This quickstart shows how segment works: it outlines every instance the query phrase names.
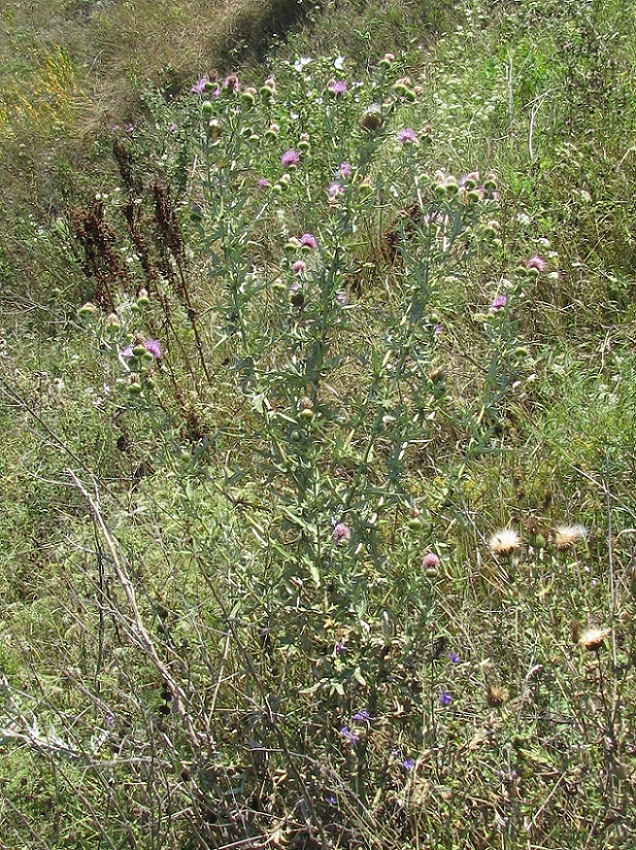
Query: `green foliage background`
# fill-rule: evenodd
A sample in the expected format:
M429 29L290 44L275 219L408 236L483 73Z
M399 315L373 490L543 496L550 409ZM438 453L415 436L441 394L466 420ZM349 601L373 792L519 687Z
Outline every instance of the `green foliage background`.
M628 2L407 3L342 0L321 3L81 2L30 4L9 0L2 5L0 236L0 471L0 843L9 848L456 847L632 847L634 775L634 137L634 7ZM287 150L300 154L295 168L282 164Z

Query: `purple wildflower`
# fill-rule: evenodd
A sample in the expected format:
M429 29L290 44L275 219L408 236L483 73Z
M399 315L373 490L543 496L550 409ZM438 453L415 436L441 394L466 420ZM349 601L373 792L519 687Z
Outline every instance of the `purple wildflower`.
M306 269L306 263L301 260L296 260L292 265L292 270L295 274L299 274L303 273Z
M133 356L133 346L131 345L127 345L121 352L121 356L122 358L127 359Z
M325 802L329 805L334 806L337 804L337 800L335 796L336 795L330 794L332 795L328 795L325 799Z
M449 654L449 658L452 664L459 664L460 662L460 658L454 652L450 651Z
M357 722L362 721L366 721L370 719L370 715L367 709L363 709L358 711L352 715L352 720Z
M192 93L201 94L205 93L207 82L208 84L208 78L204 76L204 77L200 78L197 82L192 85L191 90Z
M340 731L341 734L348 743L352 745L358 743L358 736L349 730L348 727L342 727Z
M290 150L285 151L281 159L282 164L285 168L289 168L294 167L299 164L299 156L297 152L292 149L288 149Z
M480 179L479 171L475 171L467 174L460 178L459 185L469 190L475 188Z
M174 122L170 124L168 128L169 132L172 133L176 132L177 128L177 126Z
M434 327L434 335L437 337L441 336L443 332L443 328L441 324L436 324Z
M162 349L161 345L159 341L155 339L149 339L144 342L145 348L153 357L157 359L161 358L162 354Z
M397 134L398 141L404 144L408 143L415 144L418 142L418 137L414 130L410 128L405 128L401 130Z
M265 189L269 188L270 184L269 180L266 178L260 178L257 182L257 188L261 190L265 190Z
M348 303L348 299L346 293L342 292L338 292L336 295L336 301L340 306L344 306Z
M452 697L443 687L440 694L440 704L443 706L449 706L452 702Z
M328 89L337 97L339 97L346 93L348 87L346 82L342 80L337 80L333 79L328 82Z
M403 767L406 771L409 771L413 769L415 765L415 763L414 759L410 758L406 758L402 763Z
M308 248L311 250L315 250L317 246L317 241L313 234L309 233L304 233L300 238L300 248Z
M346 652L346 646L343 642L338 641L335 646L335 652L336 656L339 656L345 652Z
M545 261L538 255L533 255L527 262L526 267L528 271L536 271L541 274L545 268Z
M340 166L338 171L338 175L342 178L347 178L351 175L352 171L352 167L351 167L350 163L345 161Z
M329 199L333 200L339 195L344 193L344 189L341 184L337 181L333 181L328 187L327 191L328 193Z
M290 290L292 294L297 293L300 289L300 284L299 282L295 282L291 284Z
M492 302L489 309L491 313L496 313L505 308L507 301L507 296L504 294L500 294L495 297Z
M341 543L348 542L351 538L351 530L345 523L341 522L334 527L333 533L333 537L336 543L340 544Z
M431 552L427 552L423 559L423 568L425 569L432 568L438 568L440 564L440 560L436 553Z
M223 81L222 85L224 89L233 91L234 93L238 93L241 87L237 75L232 74L225 77Z

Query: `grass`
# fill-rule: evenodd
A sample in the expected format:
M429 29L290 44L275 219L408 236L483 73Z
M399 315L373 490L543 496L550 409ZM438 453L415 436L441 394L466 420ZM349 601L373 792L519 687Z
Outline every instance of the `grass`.
M6 847L297 848L630 847L633 829L634 399L631 150L634 128L632 6L536 0L519 5L332 2L306 9L286 4L223 4L217 16L202 15L200 3L9 6L2 37L13 53L4 73L3 115L7 137L2 264L0 570L0 820Z

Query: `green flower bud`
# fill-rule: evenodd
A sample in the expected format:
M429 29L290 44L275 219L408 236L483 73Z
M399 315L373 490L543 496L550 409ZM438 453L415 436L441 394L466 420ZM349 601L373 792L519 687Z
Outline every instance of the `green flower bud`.
M497 183L496 176L491 173L486 178L484 182L484 188L489 192L494 192L497 188Z
M83 318L88 318L94 315L98 312L98 308L91 302L86 302L79 310L79 316Z

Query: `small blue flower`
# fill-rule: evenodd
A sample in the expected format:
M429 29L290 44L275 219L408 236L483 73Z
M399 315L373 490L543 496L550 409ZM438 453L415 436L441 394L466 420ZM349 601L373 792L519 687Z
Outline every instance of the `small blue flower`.
M415 765L415 763L414 759L410 758L406 758L402 763L403 767L406 771L409 771L413 769Z
M352 715L352 721L365 721L370 719L370 713L365 709L359 711Z
M440 695L440 702L442 706L449 706L452 702L452 696L442 687Z
M349 730L348 727L342 727L340 732L343 737L348 743L352 745L358 743L358 736Z
M451 662L451 663L456 664L460 663L460 658L454 652L450 651L449 654L449 658Z

